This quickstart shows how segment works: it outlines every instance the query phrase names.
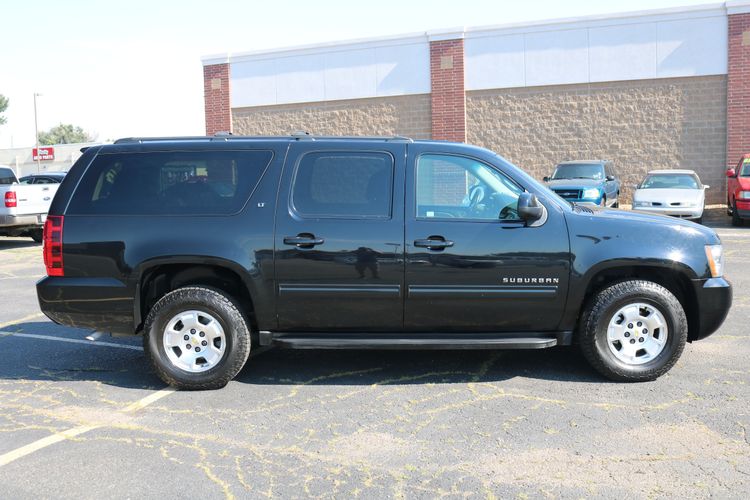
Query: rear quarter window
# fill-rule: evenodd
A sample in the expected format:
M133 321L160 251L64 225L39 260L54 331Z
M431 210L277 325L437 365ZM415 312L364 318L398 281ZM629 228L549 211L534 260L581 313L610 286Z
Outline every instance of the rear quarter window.
M243 151L151 152L100 154L86 171L73 197L66 213L72 215L229 215L239 212L247 201L273 157L272 151L264 150Z

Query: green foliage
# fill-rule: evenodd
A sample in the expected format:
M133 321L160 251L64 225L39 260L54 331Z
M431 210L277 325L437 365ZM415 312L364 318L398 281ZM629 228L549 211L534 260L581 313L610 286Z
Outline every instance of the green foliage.
M0 94L0 125L5 124L7 120L3 115L1 114L5 112L9 104L9 100L4 95Z
M91 142L96 138L84 131L81 127L70 124L63 124L61 123L47 131L39 133L39 141L41 145L67 144L74 143Z

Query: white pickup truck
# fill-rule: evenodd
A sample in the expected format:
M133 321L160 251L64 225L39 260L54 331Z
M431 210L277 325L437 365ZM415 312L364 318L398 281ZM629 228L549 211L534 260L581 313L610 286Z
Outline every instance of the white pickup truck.
M8 167L0 166L0 236L28 236L38 242L42 241L44 223L53 198L60 184L56 183L48 184L20 184L13 170Z

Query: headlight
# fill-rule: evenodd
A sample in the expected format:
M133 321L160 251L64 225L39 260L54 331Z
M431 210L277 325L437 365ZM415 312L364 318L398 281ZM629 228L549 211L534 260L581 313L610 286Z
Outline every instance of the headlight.
M635 201L634 204L635 207L646 207L650 206L650 202L640 201Z
M595 188L588 188L583 191L582 197L585 198L596 198L600 197L601 193L599 189Z
M738 199L750 199L750 191L740 191L737 196Z
M723 255L723 249L721 243L716 245L706 245L705 250L712 277L717 278L723 275L724 260Z

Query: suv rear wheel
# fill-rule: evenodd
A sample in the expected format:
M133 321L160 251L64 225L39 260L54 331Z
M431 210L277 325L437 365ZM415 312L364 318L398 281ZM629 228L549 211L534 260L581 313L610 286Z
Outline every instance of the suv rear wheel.
M153 307L147 317L144 330L144 348L160 378L168 384L181 389L199 390L222 388L241 370L249 356L251 337L247 322L239 308L230 297L219 291L203 287L192 286L177 289L163 296Z
M680 357L687 339L687 320L681 304L669 290L653 282L638 280L619 282L604 289L592 298L584 312L581 323L580 343L583 354L595 369L610 379L620 381L645 381L654 380L668 371Z

